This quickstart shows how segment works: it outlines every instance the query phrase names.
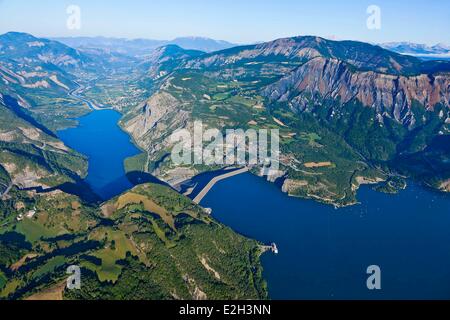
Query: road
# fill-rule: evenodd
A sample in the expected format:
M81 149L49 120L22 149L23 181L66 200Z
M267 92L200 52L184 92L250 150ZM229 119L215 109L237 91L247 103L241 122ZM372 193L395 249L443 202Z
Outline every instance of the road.
M112 110L112 108L102 108L97 106L96 104L89 100L78 95L80 91L84 90L85 88L81 85L79 83L75 82L79 87L78 88L73 90L68 93L69 95L70 96L86 104L87 104L90 109L95 111L102 110Z
M246 167L244 168L227 173L220 176L218 176L212 179L202 191L194 198L193 202L197 204L200 204L203 199L208 193L215 185L216 184L221 181L241 174L245 173L249 171L249 168Z

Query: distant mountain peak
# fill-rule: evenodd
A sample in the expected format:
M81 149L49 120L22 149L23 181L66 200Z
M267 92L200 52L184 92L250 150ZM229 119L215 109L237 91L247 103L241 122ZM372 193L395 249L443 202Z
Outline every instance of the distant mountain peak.
M352 65L359 70L366 71L373 71L397 75L400 74L412 74L417 73L420 68L420 60L414 57L406 56L387 50L379 46L357 41L336 41L314 36L295 36L297 37L282 38L260 44L235 47L217 52L210 53L207 57L190 62L191 65L197 64L198 65L206 64L219 66L243 60L265 59L275 56L294 61L304 62L314 58L321 57L329 59L337 59Z
M171 42L174 42L178 40L185 40L202 41L209 41L222 43L226 43L228 41L222 40L218 40L211 38L199 36L186 36L182 37L178 37L172 40Z
M206 52L211 52L218 51L230 48L237 46L238 45L222 40L217 40L209 38L203 37L198 37L191 36L187 37L180 37L168 42L171 44L175 44L185 49L191 49L198 50Z
M0 39L5 40L10 40L25 41L35 40L39 39L30 34L21 32L7 32L7 33L0 35Z
M434 45L421 44L409 42L391 42L389 43L385 43L380 45L384 48L400 54L416 56L421 58L438 59L450 59L450 46L445 44L441 43Z
M155 49L153 53L148 56L151 56L160 58L166 56L170 56L171 58L176 57L178 57L182 55L191 56L197 56L203 54L204 54L204 52L199 50L193 50L185 49L175 44L169 44L162 46Z

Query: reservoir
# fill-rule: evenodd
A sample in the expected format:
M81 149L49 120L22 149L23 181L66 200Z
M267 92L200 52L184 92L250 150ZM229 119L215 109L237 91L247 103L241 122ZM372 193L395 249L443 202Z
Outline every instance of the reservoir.
M363 186L357 195L361 204L337 210L332 207L312 201L289 197L281 191L279 187L251 174L247 173L217 183L201 202L202 206L213 209L213 216L222 223L242 234L266 244L277 243L279 254L266 253L262 257L264 276L268 283L270 298L275 299L450 299L450 195L436 192L413 184L397 195L389 195L373 191L370 186ZM94 111L79 120L79 127L58 132L59 136L68 146L89 157L89 170L86 182L105 200L126 191L133 186L125 176L124 163L125 158L141 153L117 124L121 115L113 110ZM373 265L379 266L381 270L381 290L371 291L367 288L367 268ZM192 184L205 185L215 176L210 173L201 175L193 179Z
M279 250L278 256L268 252L262 256L264 276L268 283L269 292L271 299L450 299L450 195L429 190L413 184L396 196L376 192L366 185L359 191L358 199L362 204L337 210L332 207L312 201L289 197L276 186L248 173L219 182L202 201L202 205L213 209L213 217L240 233L267 244L275 242ZM367 268L375 264L381 268L381 290L371 291L367 289Z
M141 152L131 141L129 136L117 125L121 117L120 113L112 110L102 110L100 111L94 111L79 119L79 125L75 128L66 129L57 133L60 139L68 146L89 158L89 165L88 174L86 181L91 187L95 193L105 200L109 199L133 187L125 175L124 160Z

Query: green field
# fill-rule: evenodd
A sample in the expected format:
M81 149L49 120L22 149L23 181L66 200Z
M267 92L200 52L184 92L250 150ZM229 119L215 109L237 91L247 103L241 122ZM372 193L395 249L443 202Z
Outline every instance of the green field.
M0 293L0 298L6 298L11 294L13 294L22 283L22 281L17 279L14 279L6 284L6 285Z
M107 281L116 282L121 274L123 267L116 264L117 261L125 259L127 252L129 252L135 255L138 253L124 233L120 231L99 229L92 236L93 239L99 240L103 240L106 242L107 248L105 248L93 253L92 256L101 259L102 263L100 267L95 266L95 269L101 282Z
M17 231L21 233L25 236L27 240L33 243L36 242L42 238L51 238L57 236L58 233L54 230L47 229L43 225L39 223L34 220L26 218L17 225Z
M63 256L58 256L51 259L45 263L45 264L32 274L32 279L37 279L47 274L54 272L58 267L63 266L66 262L66 258Z

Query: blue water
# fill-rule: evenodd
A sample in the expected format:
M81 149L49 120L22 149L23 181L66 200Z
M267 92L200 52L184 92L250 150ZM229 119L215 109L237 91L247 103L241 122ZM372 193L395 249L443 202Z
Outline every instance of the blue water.
M270 298L275 299L450 299L450 195L434 192L414 184L396 196L379 193L366 186L360 190L358 197L363 204L338 210L312 201L288 197L278 187L250 174L244 174L218 183L202 202L203 206L213 208L214 217L240 233L268 244L276 242L280 251L279 255L268 253L262 256L265 277L268 282ZM381 269L381 291L371 291L367 289L367 266L378 265Z
M121 116L118 112L111 110L102 110L100 111L95 111L79 119L79 126L75 128L59 131L58 135L65 144L89 158L89 165L88 174L86 181L91 187L95 193L105 200L115 196L133 187L125 175L124 160L129 157L139 154L140 150L135 147L130 140L130 137L124 132L120 128L117 124Z

